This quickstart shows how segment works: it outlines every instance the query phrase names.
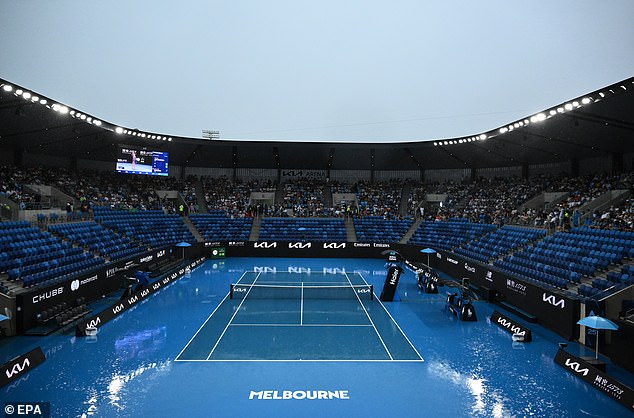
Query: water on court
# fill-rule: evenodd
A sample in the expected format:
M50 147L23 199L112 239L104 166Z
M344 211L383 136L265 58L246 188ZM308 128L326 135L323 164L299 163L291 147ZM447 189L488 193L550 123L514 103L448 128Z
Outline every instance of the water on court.
M335 273L358 274L379 292L386 274L382 260L240 258L208 261L189 274L101 328L96 337L76 338L72 330L45 337L18 337L0 343L1 362L41 345L47 360L25 376L0 390L3 401L50 401L52 416L136 417L143 416L178 417L296 416L509 417L618 417L631 415L623 406L568 373L552 361L562 338L534 324L527 324L533 331L532 343L513 342L511 336L486 319L497 306L475 301L478 322L460 322L443 309L447 288L441 287L438 295L421 294L416 287L414 274L407 272L401 278L398 290L401 302L386 303L386 314L363 314L363 306L379 309L381 305L322 303L306 299L307 322L339 324L335 333L316 327L312 333L298 332L294 321L301 310L284 305L259 306L246 299L246 311L227 311L235 327L227 327L228 321L216 321L207 336L197 333L229 293L229 285L251 270L303 278ZM424 361L374 360L384 352L381 342L366 341L373 335L360 326L385 318L383 324L373 324L389 347L389 329L402 331L408 344L398 345L405 355L409 343ZM200 352L187 361L174 361L193 338L200 343ZM608 372L632 387L633 376L608 362ZM285 354L300 352L316 357L327 352L329 357L316 361L293 358L279 361ZM218 352L229 358L207 361L205 351L217 344ZM592 351L571 343L567 349L578 355L590 355ZM270 320L296 329L291 332L256 324L271 325ZM244 330L218 338L224 328L238 328L245 324Z

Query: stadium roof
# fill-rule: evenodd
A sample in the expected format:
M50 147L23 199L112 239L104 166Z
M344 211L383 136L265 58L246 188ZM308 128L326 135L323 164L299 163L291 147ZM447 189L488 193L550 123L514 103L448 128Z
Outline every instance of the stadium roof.
M502 167L563 162L578 159L634 153L634 76L623 81L552 106L540 112L484 132L474 132L473 136L404 143L356 143L214 140L168 136L154 132L140 131L109 122L10 82L0 79L0 148L7 152L18 148L30 153L102 161L115 161L119 145L139 146L169 152L171 165L194 167L361 170L398 170L476 168Z

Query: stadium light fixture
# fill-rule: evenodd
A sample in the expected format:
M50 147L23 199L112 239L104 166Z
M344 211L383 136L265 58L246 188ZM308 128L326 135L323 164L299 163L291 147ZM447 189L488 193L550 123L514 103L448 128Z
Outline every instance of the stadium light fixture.
M118 134L122 134L124 130L122 130L124 129L120 127L116 127L115 130L116 133Z
M533 123L544 121L546 119L546 115L544 113L540 113L531 117L530 120Z
M582 104L586 105L590 103L591 102L591 98L585 97L584 97L581 102Z
M47 100L46 99L42 99L38 102L42 105L46 105L47 104Z
M571 103L567 103L564 105L564 109L567 111L569 111L573 109L573 105Z
M481 134L479 137L480 140L485 140L487 139L487 135L485 134Z
M170 136L168 139L168 142L171 142L172 140L172 139Z
M6 92L10 92L14 89L13 88L11 85L7 84L4 84L6 85L3 85L3 90Z
M31 97L31 101L34 102L35 102L39 101L39 97L35 95Z
M29 100L32 96L30 92L26 91L22 94L22 96L25 100Z
M15 91L15 94L18 95L22 95L23 91L22 89L19 89Z
M504 127L499 129L500 134L503 134L508 132L508 128Z

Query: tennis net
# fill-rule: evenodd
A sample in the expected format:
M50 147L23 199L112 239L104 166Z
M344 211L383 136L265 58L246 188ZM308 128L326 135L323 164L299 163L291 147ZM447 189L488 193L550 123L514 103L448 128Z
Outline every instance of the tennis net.
M339 286L322 285L318 286L312 285L277 285L255 284L230 284L230 299L237 299L251 298L256 299L354 299L373 300L373 285L349 285Z

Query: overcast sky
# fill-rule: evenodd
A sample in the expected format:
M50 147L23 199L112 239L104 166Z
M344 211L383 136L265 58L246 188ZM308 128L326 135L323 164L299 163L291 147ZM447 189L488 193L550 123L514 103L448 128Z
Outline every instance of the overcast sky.
M202 129L219 130L222 138L376 142L426 140L475 135L634 75L634 0L464 1L351 1L205 0L159 1L116 0L102 1L54 1L0 0L0 77L115 124L165 134L200 137Z

